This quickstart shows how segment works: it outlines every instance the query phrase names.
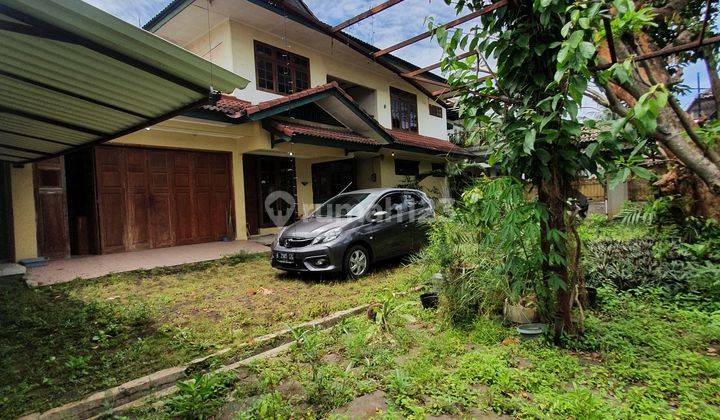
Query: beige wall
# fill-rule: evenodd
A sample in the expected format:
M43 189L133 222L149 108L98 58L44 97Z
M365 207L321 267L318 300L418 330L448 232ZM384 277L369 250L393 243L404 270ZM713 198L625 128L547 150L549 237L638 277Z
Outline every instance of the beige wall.
M16 260L38 257L37 229L32 165L27 164L20 168L11 168L11 180L12 202L15 255Z
M406 182L407 178L406 176L395 174L395 158L410 160L414 160L419 162L419 172L423 174L431 171L433 162L438 163L442 163L446 162L442 158L432 157L425 155L414 153L383 151L383 155L381 161L381 187L396 187ZM449 198L449 186L446 177L440 177L428 176L419 183L420 188L424 191L433 199Z

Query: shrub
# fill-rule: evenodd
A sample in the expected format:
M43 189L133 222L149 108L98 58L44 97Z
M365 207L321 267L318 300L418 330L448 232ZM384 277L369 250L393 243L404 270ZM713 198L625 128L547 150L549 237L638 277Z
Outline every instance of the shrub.
M433 224L430 234L430 243L423 255L423 261L429 270L442 270L444 281L439 286L446 315L451 321L460 322L468 319L480 312L485 314L497 311L506 299L517 302L521 297L543 293L542 284L539 280L542 261L539 244L539 211L537 202L526 201L523 185L517 180L506 176L494 179L482 178L472 187L465 191L449 215L439 217Z
M621 291L652 287L663 287L671 292L696 293L707 299L720 299L720 264L715 263L711 257L713 251L705 243L691 244L674 241L647 239L635 239L627 241L608 240L587 242L585 256L586 281L588 285L598 287L608 284Z
M177 394L168 400L166 408L170 416L191 419L204 419L213 416L223 404L225 394L234 378L232 374L208 374L206 375L197 375L191 380L179 382L177 385L178 389Z
M586 243L586 278L587 284L596 287L605 284L611 284L619 290L628 290L643 286L656 286L663 285L672 280L668 275L669 268L667 263L655 258L653 251L654 241L646 239L633 239L635 240L623 241L606 240Z

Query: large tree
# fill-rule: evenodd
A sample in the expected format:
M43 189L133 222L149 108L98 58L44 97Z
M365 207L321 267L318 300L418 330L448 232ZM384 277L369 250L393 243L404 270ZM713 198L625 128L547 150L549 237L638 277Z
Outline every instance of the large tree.
M717 145L699 133L697 123L680 105L675 95L683 91L682 76L683 66L691 62L704 60L711 89L716 98L720 98L720 80L717 63L718 48L716 44L636 62L625 77L604 80L594 73L605 96L596 100L621 116L626 116L630 107L634 106L640 98L650 90L660 86L670 93L669 106L661 110L658 116L657 128L649 134L669 160L670 171L658 183L667 193L685 195L689 212L708 217L720 218L720 156ZM719 17L717 2L708 2L704 0L671 0L624 6L633 8L627 11L620 2L615 2L608 12L611 17L620 13L645 13L649 20L641 30L631 30L613 25L613 42L618 61L622 61L635 56L640 56L663 49L700 41L701 35L706 39L715 35L713 24ZM599 67L607 66L611 59L610 48L602 38L597 63ZM604 29L597 33L604 36Z
M648 7L638 7L630 0L615 0L612 4L563 0L518 0L483 16L480 23L468 31L455 30L451 34L438 27L437 38L448 54L443 69L449 72L448 82L461 90L459 109L471 136L491 151L491 163L500 165L504 172L533 186L539 195L540 251L543 255L542 282L537 288L546 306L553 309L556 336L574 329L571 307L577 300L577 273L570 259L579 253L579 240L573 231L571 214L574 183L583 171L611 177L613 185L635 175L650 179L652 175L642 164L642 154L658 142L705 182L711 192L720 193L720 171L710 149L694 138L694 128L671 95L671 75L658 59L634 63L629 57L657 47L644 29L652 27L658 14ZM591 144L580 144L582 124L578 116L584 95L591 95L621 116ZM604 34L606 18L612 28L621 61L611 65ZM476 71L484 57L492 57L496 62L492 81ZM456 0L458 13L467 8L477 11L484 6L482 1ZM451 58L468 49L480 54L461 61ZM588 87L594 85L602 87L607 96L603 97ZM621 152L629 145L634 149L629 155Z

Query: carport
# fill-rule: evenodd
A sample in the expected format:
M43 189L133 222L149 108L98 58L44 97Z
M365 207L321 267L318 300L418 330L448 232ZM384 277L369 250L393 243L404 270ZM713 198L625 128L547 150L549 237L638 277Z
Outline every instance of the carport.
M0 67L0 173L0 217L3 227L0 231L0 261L15 259L13 238L34 233L34 228L24 232L14 232L13 227L35 225L35 220L18 221L23 215L23 208L37 201L38 213L50 224L58 218L67 218L67 211L53 186L62 187L53 171L53 161L68 153L117 138L156 124L217 100L221 92L230 93L247 85L247 80L152 34L125 22L79 0L0 0L0 44L2 48ZM47 188L39 192L36 187L35 199L11 190L31 183L47 182ZM46 170L33 173L24 164L47 161ZM45 231L55 227L46 225Z

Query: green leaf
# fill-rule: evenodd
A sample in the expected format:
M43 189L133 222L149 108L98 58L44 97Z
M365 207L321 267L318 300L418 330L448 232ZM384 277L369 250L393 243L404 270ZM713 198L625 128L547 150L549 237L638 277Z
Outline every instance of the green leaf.
M565 38L566 38L569 32L572 27L572 22L567 22L562 28L560 32L562 37Z
M655 178L655 174L649 170L645 168L637 166L635 166L631 168L633 173L639 177L645 180L649 181L654 179Z
M586 155L591 158L594 154L596 150L600 143L594 142L592 143L586 147L585 152Z
M542 8L546 8L551 4L552 0L541 0L541 4L540 2Z
M589 29L590 25L590 19L586 17L585 17L578 19L578 22L581 28L585 29Z
M596 50L595 46L591 43L586 41L583 41L579 46L579 51L582 57L589 59L593 56Z
M525 137L523 145L523 149L526 154L530 154L530 152L534 150L534 145L536 137L536 131L534 128L526 132Z
M578 109L578 104L572 101L567 101L566 104L566 109L571 119L573 120L577 119Z
M584 36L584 31L581 30L577 30L571 34L567 41L567 43L570 47L571 49L575 49L578 47Z

